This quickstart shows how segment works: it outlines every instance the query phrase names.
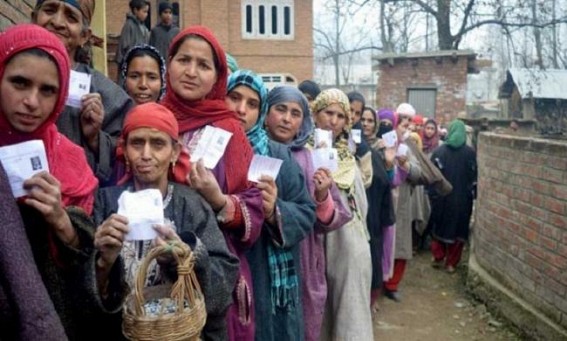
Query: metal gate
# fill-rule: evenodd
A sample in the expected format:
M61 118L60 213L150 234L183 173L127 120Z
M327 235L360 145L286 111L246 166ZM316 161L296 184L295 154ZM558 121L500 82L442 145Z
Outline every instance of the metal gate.
M408 88L407 92L408 96L408 102L415 108L417 113L429 118L434 118L435 116L436 92L437 92L436 88Z

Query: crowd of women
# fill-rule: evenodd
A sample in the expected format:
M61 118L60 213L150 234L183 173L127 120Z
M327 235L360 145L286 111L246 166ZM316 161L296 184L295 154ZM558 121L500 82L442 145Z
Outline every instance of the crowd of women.
M468 234L476 170L474 150L465 145L464 123L454 120L442 147L435 120L421 121L410 104L403 103L395 110L366 108L363 97L333 89L320 91L315 83L307 80L298 87L282 86L268 92L260 77L251 71L228 67L226 53L208 28L193 25L176 35L169 48L166 62L152 46L135 46L123 57L121 87L82 62L83 50L91 45L90 22L94 9L94 0L38 0L30 24L13 26L0 35L0 147L37 139L44 143L50 170L41 172L23 182L27 195L15 201L4 169L0 171L0 325L0 340L77 340L122 339L121 310L144 256L156 245L185 242L195 254L195 271L204 295L208 319L200 337L207 340L373 340L372 309L382 288L386 296L399 301L398 287L407 262L412 256L412 231L432 234L433 263L453 272ZM152 241L125 241L130 228L126 217L117 214L119 194L157 188L163 196L165 224L153 226L158 236ZM407 143L416 143L433 160L453 186L453 193L442 197L418 184L422 171L416 155L400 152ZM223 156L213 169L207 169L202 160L190 163L190 156L209 125L232 133ZM82 98L80 108L65 106L71 70L92 75L90 93ZM278 177L262 176L256 184L248 181L247 173L254 154L283 160ZM176 265L173 257L160 257L148 267L146 287L174 280ZM313 149L335 147L338 157L336 170L315 167L312 157ZM332 131L332 146L315 145L314 128ZM395 145L386 146L382 136L395 130ZM363 133L359 142L352 135L357 128Z

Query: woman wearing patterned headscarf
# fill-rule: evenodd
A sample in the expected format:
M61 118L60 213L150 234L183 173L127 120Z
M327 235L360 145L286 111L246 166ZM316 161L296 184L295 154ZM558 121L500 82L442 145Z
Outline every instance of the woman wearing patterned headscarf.
M142 104L150 102L159 102L165 91L166 84L165 79L166 68L165 61L157 49L150 45L139 45L131 48L125 55L121 66L122 86L134 101L138 104Z
M92 37L90 26L95 7L95 0L37 0L36 5L32 13L32 22L45 28L56 35L65 46L71 63L70 70L90 75L91 79L89 93L84 95L77 107L66 105L57 121L58 130L73 142L83 148L91 168L103 186L111 184L115 157L116 141L120 134L124 118L129 109L133 107L134 103L122 88L102 74L92 68L79 58L82 47L88 44Z
M451 123L445 143L433 152L431 159L441 171L442 175L453 185L453 190L449 195L442 197L431 195L432 212L431 216L432 234L433 239L431 245L434 267L444 267L450 273L454 273L460 260L463 248L469 236L469 226L473 203L475 196L475 190L477 178L476 152L466 144L466 130L465 125L461 120L456 120Z
M226 101L228 108L236 112L257 155L269 156L283 161L279 174L276 179L266 176L260 177L257 186L262 192L266 217L261 237L247 253L247 258L250 263L254 290L253 294L255 306L256 325L255 340L300 340L303 335L303 321L300 288L301 283L299 246L301 241L312 231L315 220L315 207L304 184L303 173L293 158L289 149L284 145L269 139L263 127L267 110L267 91L260 77L251 71L239 70L229 76ZM269 217L268 212L275 212L275 216Z
M314 226L314 231L306 236L300 244L301 252L301 286L305 340L312 341L319 340L324 310L327 294L327 284L325 272L324 233L338 229L353 217L342 202L339 191L333 181L330 171L323 169L314 169L311 153L306 145L313 131L313 124L306 97L297 89L290 86L281 86L273 89L268 96L268 111L265 126L271 139L284 144L290 148L295 159L303 171L304 185L316 204L316 214L317 220Z
M322 91L313 103L314 120L317 128L333 131L334 147L338 152L338 170L332 174L344 201L348 203L353 219L341 228L326 235L325 246L327 264L326 271L329 290L322 329L321 340L373 340L373 334L370 301L372 270L368 231L366 225L368 206L364 184L355 157L349 148L349 134L353 120L347 96L337 88Z
M217 330L210 330L218 337L226 337L225 322L229 339L249 339L254 333L251 275L245 252L260 238L265 217L274 218L277 212L271 211L265 216L262 192L248 181L247 175L254 153L240 122L234 112L228 109L225 101L228 72L225 53L215 36L208 28L201 26L192 26L182 31L175 37L170 46L167 77L167 91L161 103L173 112L179 124L180 142L191 151L201 142L204 129L208 126L222 129L231 133L226 149L216 166L212 169L206 169L202 161L194 163L190 172L186 174L188 184L199 192L211 206L217 215L217 219L230 249L240 260L239 276L236 283L222 283L226 285L233 285L233 303L228 306L212 306L207 304L208 320L217 319Z

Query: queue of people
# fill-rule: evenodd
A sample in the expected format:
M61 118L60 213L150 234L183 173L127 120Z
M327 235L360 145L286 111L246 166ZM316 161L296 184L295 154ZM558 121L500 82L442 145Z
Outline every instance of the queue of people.
M441 144L435 120L418 120L413 106L403 102L396 110L368 108L361 93L346 94L338 89L321 90L314 81L303 82L299 87L281 86L268 92L260 76L249 70L228 69L227 55L210 29L194 25L175 34L164 55L163 51L137 41L123 46L120 86L78 60L77 51L90 37L89 25L95 8L92 0L38 0L31 24L17 25L0 33L0 98L0 148L39 139L45 147L50 171L39 172L22 183L27 195L14 200L4 168L0 170L0 213L5 224L0 227L0 339L59 340L123 339L121 326L123 303L132 290L142 260L153 247L173 243L186 243L195 255L195 273L203 292L208 317L200 338L208 340L373 340L372 314L381 293L394 300L401 300L399 285L413 250L412 231L432 236L433 265L455 271L467 238L476 178L475 151L466 145L465 124L457 120L450 125L445 144ZM154 240L125 240L131 229L128 218L118 213L118 199L123 192L134 192L157 189L163 198L164 223L153 226L157 236ZM232 134L217 166L207 168L202 160L189 162L209 126ZM453 193L443 197L421 182L423 169L417 156L404 146L414 140L453 186ZM66 105L71 70L92 75L91 89L77 109ZM152 287L176 279L174 258L163 256L149 266L145 286ZM248 181L248 171L255 155L282 160L278 177L262 175L256 182ZM337 168L317 167L313 153L333 148ZM147 8L132 0L129 31L139 27ZM329 131L331 146L320 142L314 130ZM92 321L104 321L104 329Z

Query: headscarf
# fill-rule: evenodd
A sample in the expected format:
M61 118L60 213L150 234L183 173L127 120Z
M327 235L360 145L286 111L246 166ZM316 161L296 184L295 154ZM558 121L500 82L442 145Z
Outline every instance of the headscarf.
M421 137L418 133L414 132L411 132L409 136L409 138L414 140L415 144L418 146L419 150L423 150L423 145Z
M179 125L180 134L198 129L210 125L229 131L233 134L230 140L224 155L225 161L225 169L228 195L239 192L248 187L247 173L253 155L253 151L235 113L227 109L225 101L226 94L228 70L224 51L210 30L202 26L191 26L178 34L171 43L168 56L174 57L173 48L188 35L197 35L209 43L217 60L217 81L205 99L190 102L182 99L173 90L167 91L161 103L174 113ZM166 77L167 88L171 89L170 77Z
M124 122L121 136L121 140L117 145L116 155L118 168L125 164L125 158L123 146L127 139L129 133L140 128L154 128L169 135L174 141L178 141L179 133L178 123L172 112L162 105L152 102L135 106L128 114ZM191 169L188 152L183 146L178 159L170 169L168 177L175 182L182 183L186 183L186 175ZM125 173L121 175L117 185L125 184L131 179L133 175L130 170L126 169Z
M228 53L226 53L226 59L228 67L228 68L232 74L233 73L236 72L239 68L239 66L236 59L230 54Z
M430 153L438 147L440 138L437 123L432 119L428 119L425 123L424 128L423 135L422 133L423 151L425 154ZM435 128L435 132L433 136L430 138L426 136L425 131L425 127L430 124L433 124Z
M397 115L403 115L408 116L413 118L416 114L416 112L414 108L411 104L407 103L402 103L397 107L396 112Z
M285 102L294 102L299 104L303 112L303 118L302 123L293 141L289 145L292 150L297 150L303 148L311 137L314 129L314 125L311 116L311 114L307 100L301 91L294 87L285 85L276 87L269 92L267 100L268 105L268 109L275 105Z
M158 63L159 69L160 74L161 86L160 92L157 100L160 101L164 94L166 89L166 82L165 78L166 70L166 64L164 58L156 48L147 44L143 44L134 46L128 50L123 59L120 70L122 83L121 85L124 90L125 86L129 65L133 58L134 53L138 51L145 51L145 56L149 56L152 58Z
M80 10L86 22L90 26L95 9L95 0L59 0L70 5ZM36 4L35 9L38 9L46 0L37 0Z
M460 120L456 119L450 124L448 134L445 143L449 146L456 149L462 146L466 143L466 131L465 124Z
M268 92L260 76L249 70L238 70L229 76L227 93L229 93L238 86L243 85L248 87L257 93L260 99L259 115L256 123L246 134L254 150L254 154L267 155L268 153L268 143L269 139L264 127L264 123L267 112L268 106L267 98Z
M363 116L365 111L369 111L373 114L372 116L374 123L374 128L370 137L364 136L364 137L368 143L371 147L377 142L378 138L377 133L378 133L379 125L379 120L376 112L373 108L369 107L364 107L363 110L362 115L363 113Z
M392 109L385 108L381 108L377 113L378 119L378 126L377 137L382 138L383 135L391 131L396 127L397 123L397 116ZM384 120L388 120L391 122L391 126L387 126L381 122Z
M45 146L49 165L50 173L60 181L62 201L65 206L78 206L84 209L89 215L92 211L94 200L94 192L98 184L98 181L87 163L84 151L58 132L56 125L57 119L65 104L69 86L70 64L69 58L65 47L57 37L45 29L37 25L23 24L10 27L4 32L0 34L0 58L0 79L2 78L5 70L6 64L12 57L26 50L39 49L48 53L57 66L59 78L59 89L58 97L52 112L45 122L34 131L30 133L23 133L15 130L7 120L4 113L0 113L0 147L37 139L42 140Z
M347 118L347 122L343 133L336 138L335 147L337 149L339 158L338 162L339 168L333 175L333 178L338 187L344 190L349 190L353 188L356 172L356 162L354 156L350 150L348 141L350 129L352 124L352 120L349 100L345 93L338 89L333 88L322 91L313 103L313 109L314 115L333 104L338 104L345 113Z
M305 94L306 93L310 95L312 99L314 99L320 94L321 90L318 84L312 80L305 80L299 84L298 88L301 92Z
M416 127L418 125L422 125L422 127L424 123L424 119L423 116L419 115L415 115L412 119L412 122L415 123Z

